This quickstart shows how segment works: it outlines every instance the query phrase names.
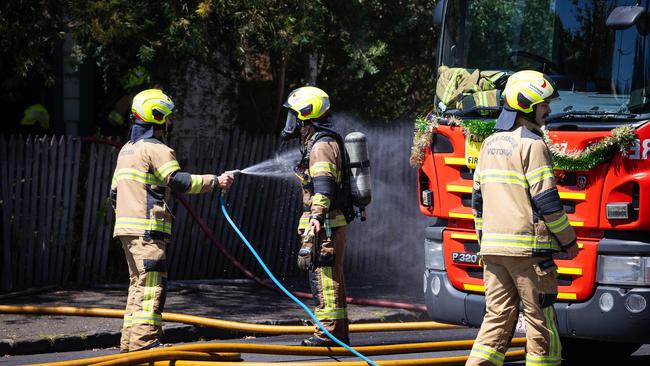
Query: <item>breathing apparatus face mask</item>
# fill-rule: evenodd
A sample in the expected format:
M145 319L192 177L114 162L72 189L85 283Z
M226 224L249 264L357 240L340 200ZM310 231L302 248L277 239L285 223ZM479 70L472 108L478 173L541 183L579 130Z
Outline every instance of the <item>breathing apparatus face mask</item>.
M290 109L287 111L287 116L284 129L282 130L281 135L282 140L289 140L300 136L300 129L303 125L302 121L298 120L296 112Z

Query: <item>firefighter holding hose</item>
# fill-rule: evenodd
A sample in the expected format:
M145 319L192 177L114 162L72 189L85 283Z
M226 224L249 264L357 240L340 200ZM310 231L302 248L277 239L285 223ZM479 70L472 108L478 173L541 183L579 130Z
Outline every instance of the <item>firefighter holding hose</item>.
M561 361L561 347L553 305L558 295L554 254L564 251L564 258L571 259L577 255L576 235L563 208L556 186L550 152L544 141L542 129L551 110L548 102L559 97L554 82L544 74L534 71L520 71L510 76L504 90L505 104L495 126L496 131L482 143L477 167L474 173L472 204L484 271L486 314L466 365L502 365L517 319L521 301L526 325L526 365L559 365Z
M342 182L344 171L344 149L341 136L332 130L332 124L329 118L330 101L328 95L317 87L305 86L291 92L284 106L287 110L286 124L281 136L285 140L300 137L302 158L295 170L301 183L303 194L303 213L300 219L298 230L303 239L303 244L298 256L298 264L301 269L308 270L311 289L316 302L315 313L317 318L329 332L344 343L349 344L349 323L347 311L345 284L342 264L347 234L345 207L349 207L349 199L344 193ZM338 346L317 326L313 335L302 341L302 346Z
M174 104L171 98L158 89L148 89L139 93L133 98L131 119L132 123L130 139L119 152L111 186L110 197L115 213L114 237L120 238L126 257L129 270L130 282L119 351L124 352L149 349L160 346L162 331L162 314L165 301L167 272L166 249L171 237L172 217L168 204L172 193L187 193L194 194L211 192L214 188L228 189L234 181L233 175L224 173L218 176L212 174L196 175L181 171L173 149L166 145L165 138L172 127L171 115L174 111Z

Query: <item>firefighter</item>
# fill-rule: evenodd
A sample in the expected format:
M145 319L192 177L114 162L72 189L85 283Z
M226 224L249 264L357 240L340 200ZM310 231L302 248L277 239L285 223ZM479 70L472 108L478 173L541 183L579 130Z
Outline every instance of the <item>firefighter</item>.
M303 194L303 213L299 221L298 232L301 236L315 234L314 245L301 248L298 260L307 259L302 269L309 269L309 281L316 304L315 313L317 318L329 332L344 343L349 344L349 325L343 269L343 259L347 234L347 222L341 208L350 202L341 202L344 198L342 182L344 165L342 138L333 129L329 116L330 103L328 95L319 88L307 86L292 91L284 105L287 109L287 119L282 135L282 139L300 138L302 159L294 170L301 183ZM302 341L302 346L337 346L319 327L315 327L315 331L312 336Z
M483 142L474 176L472 203L484 272L486 314L466 365L502 365L515 327L521 301L526 325L526 365L559 365L561 361L561 348L553 305L557 297L556 266L552 257L562 251L563 258L572 259L577 255L576 235L563 208L555 182L552 161L549 150L544 141L542 129L551 110L548 103L559 96L554 82L544 74L534 71L520 71L510 76L504 90L505 104L495 126L496 131Z
M110 196L115 212L114 236L120 239L125 253L129 270L130 282L120 345L121 352L142 350L160 346L162 329L161 318L166 296L166 249L171 236L172 217L168 204L172 192L196 194L210 192L215 188L228 189L234 178L226 173L219 176L210 174L196 175L181 171L173 150L164 143L165 136L171 128L172 121L170 117L174 110L174 102L159 89L149 89L138 93L133 99L131 113L132 124L130 140L120 149L112 182Z
M37 134L48 133L50 126L50 115L47 109L41 104L37 103L29 106L25 109L23 113L23 117L20 122L20 126L24 126L22 132L32 133Z

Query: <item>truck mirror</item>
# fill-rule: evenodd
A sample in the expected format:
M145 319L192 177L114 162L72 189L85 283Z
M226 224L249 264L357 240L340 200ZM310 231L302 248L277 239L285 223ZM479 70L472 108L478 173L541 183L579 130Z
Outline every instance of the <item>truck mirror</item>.
M443 18L443 14L445 6L446 1L444 0L439 0L436 5L434 12L433 21L434 24L438 25L442 25Z
M646 18L645 16L647 13L644 7L637 6L618 6L611 12L606 21L606 26L611 29L618 30L623 30L628 28L638 23L642 19Z

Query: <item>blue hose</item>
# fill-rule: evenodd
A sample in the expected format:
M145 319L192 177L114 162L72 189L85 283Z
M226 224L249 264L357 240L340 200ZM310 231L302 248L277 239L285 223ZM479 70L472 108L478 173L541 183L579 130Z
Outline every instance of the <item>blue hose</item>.
M223 214L228 222L244 243L254 256L264 270L271 279L282 291L302 308L305 310L310 317L327 336L336 343L343 347L369 364L373 366L378 366L377 364L349 346L339 340L326 329L304 303L297 298L283 286L271 272L260 257L257 252L252 246L233 221L229 215L225 207L223 195L220 198L220 207Z

